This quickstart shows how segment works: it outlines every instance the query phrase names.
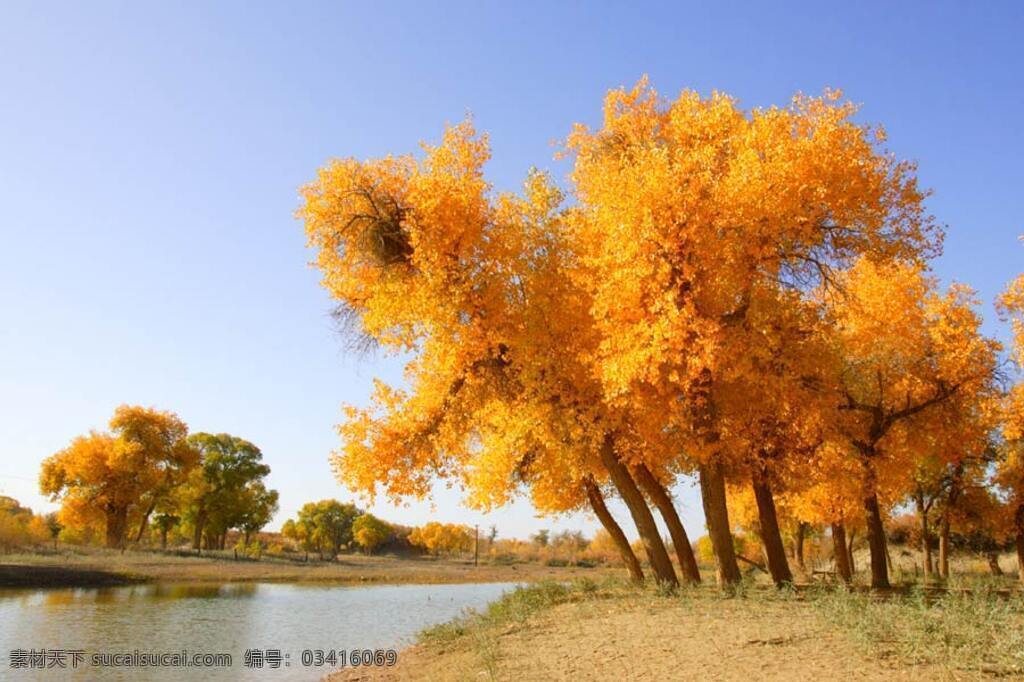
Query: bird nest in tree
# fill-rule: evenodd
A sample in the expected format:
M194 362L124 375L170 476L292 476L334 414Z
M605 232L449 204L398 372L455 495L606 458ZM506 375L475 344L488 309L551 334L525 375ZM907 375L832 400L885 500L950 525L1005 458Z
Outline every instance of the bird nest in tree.
M346 225L345 230L358 230L357 240L364 251L378 266L408 265L413 251L408 232L404 224L409 212L409 208L401 204L394 196L371 187L361 187L351 192L363 199L364 210L351 216Z

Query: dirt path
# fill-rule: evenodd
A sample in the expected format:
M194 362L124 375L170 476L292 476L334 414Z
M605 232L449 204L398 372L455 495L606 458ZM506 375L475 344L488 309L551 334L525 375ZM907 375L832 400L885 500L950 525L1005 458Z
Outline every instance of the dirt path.
M688 603L672 603L665 599L635 602L612 600L563 604L530 618L524 625L488 635L473 635L441 652L423 644L404 651L395 669L350 670L332 678L332 682L359 680L609 680L743 680L749 682L768 680L869 680L970 679L959 673L954 677L938 667L895 668L868 658L840 634L831 632L808 604L751 602L742 600L698 600Z

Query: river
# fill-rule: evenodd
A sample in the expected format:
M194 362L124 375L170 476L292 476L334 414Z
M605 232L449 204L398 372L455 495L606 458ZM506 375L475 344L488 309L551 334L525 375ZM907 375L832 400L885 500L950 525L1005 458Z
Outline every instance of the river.
M397 650L413 642L421 629L451 619L467 609L479 609L515 586L509 583L356 587L292 584L156 584L109 588L28 590L0 590L0 678L16 680L210 680L263 679L274 682L319 679L345 656L350 665L353 657L387 659L389 649ZM223 656L213 659L212 654L230 654L230 666ZM187 667L174 666L176 660L192 664ZM155 656L163 666L151 665Z

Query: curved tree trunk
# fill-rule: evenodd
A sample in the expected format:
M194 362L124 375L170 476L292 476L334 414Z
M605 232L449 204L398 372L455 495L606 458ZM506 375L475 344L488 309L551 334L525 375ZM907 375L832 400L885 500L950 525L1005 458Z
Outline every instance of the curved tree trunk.
M656 506L669 530L675 553L679 562L684 581L693 584L700 583L701 579L695 556L684 527L668 493L662 485L643 463L634 468L634 476L640 487Z
M147 509L142 518L134 540L134 544L138 544L141 540L147 528L149 519L155 508L156 504L156 500L153 500Z
M837 576L844 582L848 584L852 581L852 570L850 562L850 558L846 543L846 536L844 523L836 522L831 524L834 558Z
M793 577L786 558L785 548L782 539L778 523L776 510L770 486L759 464L755 463L755 470L752 475L752 485L759 516L759 531L768 567L774 583L778 587L793 583Z
M732 537L727 508L724 476L718 463L714 463L700 466L698 471L703 505L708 531L716 557L718 568L718 583L723 586L738 583L741 578Z
M940 523L939 539L938 562L938 575L944 579L948 579L949 575L949 558L950 536L950 520L948 511L943 513Z
M620 462L614 450L614 439L609 435L599 449L602 462L608 471L615 486L630 512L648 556L649 561L657 582L674 586L678 585L678 580L656 525L653 515L625 465Z
M608 509L598 487L589 477L584 483L588 499L595 514L605 530L612 539L633 581L640 583L644 581L644 575L640 563L632 549L623 531Z

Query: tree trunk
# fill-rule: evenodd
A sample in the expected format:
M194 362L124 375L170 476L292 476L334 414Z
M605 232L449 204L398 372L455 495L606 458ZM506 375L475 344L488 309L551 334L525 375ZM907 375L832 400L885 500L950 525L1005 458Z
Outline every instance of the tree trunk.
M161 529L161 548L166 551L167 545L167 540L169 529L165 527Z
M138 544L141 540L147 527L149 519L154 510L157 502L154 500L147 509L143 516L133 543Z
M1015 542L1018 564L1018 574L1019 582L1024 586L1024 531L1018 530L1016 535Z
M944 579L948 579L950 574L949 569L950 539L952 511L955 507L962 491L962 481L964 470L964 461L959 461L953 471L945 503L942 509L942 515L940 524L938 570L939 576Z
M868 543L870 552L871 584L872 589L886 589L890 588L887 560L888 556L884 531L877 494L873 492L865 495L863 503L867 528Z
M884 527L882 520L880 506L876 489L876 475L873 467L872 458L875 452L872 446L864 446L861 450L861 460L863 471L862 490L868 542L870 555L871 585L872 589L886 589L890 588L888 565L888 555Z
M127 508L116 508L106 510L106 546L109 548L118 548L123 549L126 543L128 529Z
M206 516L205 511L201 508L196 517L193 538L193 549L199 551L202 543L206 520Z
M849 533L848 548L848 553L851 575L856 574L856 567L854 559L854 553L853 549L856 535L856 530L854 529Z
M933 563L929 535L928 512L924 500L923 494L920 490L915 493L915 502L920 520L922 537L921 544L921 548L923 555L923 565L924 577L927 579L932 577L933 573Z
M752 477L752 485L758 509L760 535L768 567L774 583L778 587L793 583L793 577L786 559L786 554L778 523L776 510L772 493L763 471L756 470L761 468L761 464L755 463L755 470Z
M718 463L700 465L698 469L702 500L708 531L716 558L718 567L718 583L722 586L738 583L741 579L735 552L727 508L724 476Z
M226 546L226 540L229 530L225 529L222 534L219 540L219 549L224 550Z
M1024 586L1024 504L1019 505L1015 516L1016 526L1016 533L1015 544L1018 562L1018 579L1022 586Z
M852 573L849 554L847 549L845 527L843 523L839 522L831 523L834 558L837 576L844 582L848 584L852 582Z
M639 583L644 582L644 575L640 563L632 549L622 529L608 510L598 486L588 477L584 484L586 488L588 499L595 514L605 530L612 539L633 581Z
M987 553L987 558L990 571L993 576L1002 576L1003 572L999 564L999 551L991 551Z
M614 439L608 435L600 449L600 456L605 467L608 471L615 486L630 512L646 551L657 582L673 586L678 586L678 580L656 525L653 515L625 465L620 462L614 450Z
M808 524L802 522L798 522L797 531L794 540L793 553L793 557L801 571L806 573L805 556L805 541Z
M950 520L948 511L944 511L940 524L939 541L938 566L938 573L941 578L948 579L949 575L949 559L950 537Z
M701 579L695 556L687 534L669 495L663 486L643 463L633 469L635 478L640 487L652 501L658 509L669 531L675 553L679 562L684 581L693 584L699 583Z

